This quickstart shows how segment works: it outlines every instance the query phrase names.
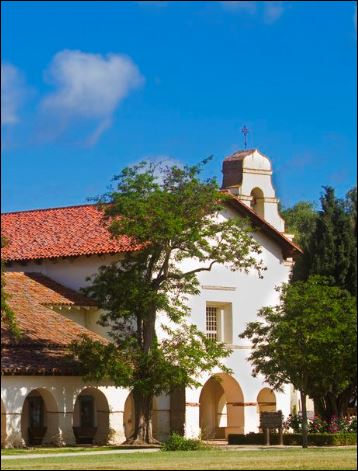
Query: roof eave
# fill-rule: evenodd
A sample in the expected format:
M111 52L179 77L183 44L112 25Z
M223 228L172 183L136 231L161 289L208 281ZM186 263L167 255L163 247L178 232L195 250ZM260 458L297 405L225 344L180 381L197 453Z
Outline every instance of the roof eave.
M287 238L273 226L269 223L256 214L253 210L243 203L236 197L228 192L224 190L224 194L225 193L232 197L227 199L225 202L235 209L241 214L243 214L251 219L252 222L255 227L259 227L271 237L278 242L281 247L284 258L295 257L298 255L303 253L303 250L296 244Z

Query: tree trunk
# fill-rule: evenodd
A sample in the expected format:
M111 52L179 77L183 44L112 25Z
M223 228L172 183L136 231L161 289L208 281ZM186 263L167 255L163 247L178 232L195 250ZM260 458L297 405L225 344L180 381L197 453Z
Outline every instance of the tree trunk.
M314 398L314 407L315 415L328 422L330 417L330 414L327 408L326 403L325 397L321 397L317 398Z
M341 419L347 415L347 410L349 406L350 401L355 400L357 395L356 392L356 384L352 383L343 391L338 395L337 400L338 417Z
M328 403L330 408L331 413L330 415L330 419L335 416L336 417L338 417L338 411L337 402L335 394L329 391L327 394Z
M135 420L134 427L134 431L131 437L126 440L126 444L140 445L151 444L159 444L160 442L153 437L152 428L152 408L154 394L150 391L140 391L135 386L132 392L134 404L134 414ZM136 370L138 380L147 380L151 373L146 366L145 358L149 355L154 346L156 335L155 329L156 311L148 312L142 319L136 318L140 323L140 327L138 330L142 336L139 340L142 350L142 356L143 364Z
M134 409L134 413L135 421L134 431L131 437L126 440L125 444L139 445L152 444L159 444L160 442L153 437L152 428L152 413L153 395L149 394L145 394L141 392L133 390Z
M301 389L300 393L301 397L302 409L302 447L307 449L308 445L308 425L307 416L306 399L306 395Z
M355 389L355 385L353 384L337 395L335 395L331 392L327 392L324 396L320 397L316 397L314 400L315 408L315 413L325 420L325 421L330 422L333 416L337 416L340 419L347 415L347 409L349 406L349 402L356 396Z

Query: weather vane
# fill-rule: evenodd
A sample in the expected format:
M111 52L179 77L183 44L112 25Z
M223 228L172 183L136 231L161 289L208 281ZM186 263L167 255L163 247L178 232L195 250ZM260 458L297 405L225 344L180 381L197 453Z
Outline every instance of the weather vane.
M246 150L247 146L247 136L249 132L249 131L245 124L241 130L242 134L243 132L244 138L244 147Z

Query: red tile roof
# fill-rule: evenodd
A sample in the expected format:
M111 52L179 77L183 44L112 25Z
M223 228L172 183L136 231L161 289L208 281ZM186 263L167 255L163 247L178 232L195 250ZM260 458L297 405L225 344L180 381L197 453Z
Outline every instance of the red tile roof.
M241 160L247 156L252 154L256 151L259 151L256 149L247 149L243 150L240 150L226 157L225 157L224 161L239 160Z
M2 235L9 241L8 245L1 251L3 260L16 261L29 260L99 254L110 254L130 251L139 249L129 238L124 236L119 239L113 239L102 221L102 212L94 205L77 206L7 213L2 214L1 221Z
M92 306L96 306L95 301L72 289L66 287L49 278L41 273L31 272L21 273L23 272L7 272L5 276L6 278L6 290L15 293L24 291L36 302L43 305Z
M246 149L237 151L232 154L228 155L230 156L225 157L224 161L241 160L242 160L247 156L252 154L255 152L257 152L268 159L269 160L270 160L266 155L260 152L257 148L252 148L254 149Z
M8 239L8 245L1 249L2 257L5 261L26 261L52 258L69 257L84 255L109 254L138 250L139 246L134 244L128 237L124 236L118 239L111 238L110 234L103 223L101 211L94 205L85 205L60 208L35 210L2 214L1 226L3 236ZM265 220L261 218L245 204L234 196L230 204L241 214L248 217L268 235L274 238L286 252L293 253L301 252L300 248L288 239Z
M68 344L85 334L94 340L104 342L104 338L45 306L41 303L49 303L68 302L73 304L90 305L90 300L85 301L85 297L77 293L78 299L74 292L45 277L41 278L36 274L37 281L30 274L7 272L5 276L5 289L9 296L8 302L15 315L17 325L22 333L18 342L10 333L5 322L2 322L2 334L1 338L2 350L1 364L3 373L8 374L74 374L78 373L78 366L75 361L66 357ZM52 293L48 284L52 284ZM44 286L40 281L45 281Z
M69 376L80 375L81 371L79 365L71 359L67 357L67 350L63 348L51 346L51 347L42 346L42 347L31 345L4 345L1 349L1 373L4 375L44 375Z
M223 192L227 193L232 197L226 201L231 207L238 211L242 216L250 218L252 225L260 230L279 244L282 250L284 257L292 257L300 253L303 253L303 251L300 246L299 246L293 242L282 233L260 216L256 213L248 206L241 201L236 197L226 190L222 190Z

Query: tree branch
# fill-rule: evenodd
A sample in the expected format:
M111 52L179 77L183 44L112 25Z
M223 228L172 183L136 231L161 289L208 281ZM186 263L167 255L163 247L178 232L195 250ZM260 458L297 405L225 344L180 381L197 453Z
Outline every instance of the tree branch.
M173 278L171 279L180 279L185 277L186 276L194 274L199 272L206 271L211 271L212 268L215 263L218 263L215 260L210 263L209 267L204 267L195 269L185 273L180 274L182 275L172 274L167 277L167 279Z

